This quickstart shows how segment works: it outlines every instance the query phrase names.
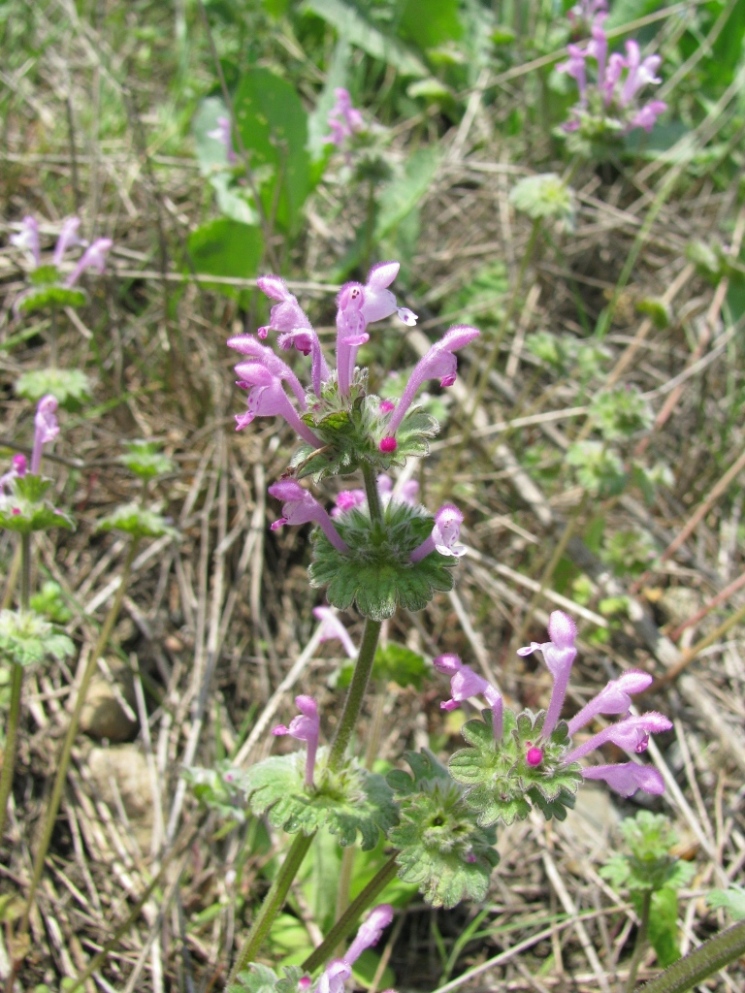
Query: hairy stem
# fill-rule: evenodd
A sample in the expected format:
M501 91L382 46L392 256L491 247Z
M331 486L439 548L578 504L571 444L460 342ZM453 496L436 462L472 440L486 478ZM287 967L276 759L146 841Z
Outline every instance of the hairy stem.
M270 930L275 918L283 906L291 885L315 836L315 832L310 835L297 834L294 839L281 868L263 902L237 957L229 976L227 986L236 981L238 974L255 958Z
M323 943L301 964L304 970L311 972L324 963L333 953L336 946L348 936L354 928L362 912L372 905L382 891L395 877L397 873L397 867L394 854L383 866L363 890L348 907L342 916L338 919L324 939Z
M51 796L47 805L34 860L33 872L20 928L21 935L27 932L30 914L34 904L35 895L43 873L45 860L53 831L63 792L72 751L89 685L99 658L106 646L118 616L128 584L139 540L133 538L124 565L120 583L94 647L88 656L60 756Z
M629 973L625 989L627 993L633 993L636 978L643 954L646 947L652 897L652 890L646 890L643 895L639 929L638 930L633 954L629 969Z
M328 768L333 772L337 771L343 762L346 750L357 723L371 672L378 643L382 622L373 620L368 617L365 622L365 626L354 672L345 703L344 708L331 748L328 761Z
M375 473L371 466L365 465L362 469L364 485L371 519L373 523L382 523L383 519L382 507L377 486L377 481Z
M0 844L4 834L8 801L12 786L16 753L17 736L20 717L24 671L22 665L12 662L9 708L3 753L3 760L0 769ZM20 612L29 611L30 597L31 550L31 534L22 534L20 545L21 590L20 595Z
M660 975L639 989L639 993L684 993L736 960L745 953L745 920L743 920L705 942L696 949L670 966Z

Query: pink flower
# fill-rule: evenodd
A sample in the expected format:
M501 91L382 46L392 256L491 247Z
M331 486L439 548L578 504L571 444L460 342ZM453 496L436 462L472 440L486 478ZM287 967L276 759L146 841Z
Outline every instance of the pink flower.
M314 989L314 993L343 993L345 981L351 977L352 972L351 967L365 950L377 944L384 930L391 923L393 916L393 908L387 904L382 904L372 909L365 921L361 924L357 934L343 958L332 960L320 977ZM394 993L394 991L386 991L386 993Z
M303 421L285 393L280 376L276 374L261 361L251 361L238 364L236 370L240 377L237 384L248 391L246 414L236 415L236 429L240 430L250 424L256 416L282 416L302 439L315 448L321 447L322 443Z
M618 679L611 681L569 721L569 734L573 735L599 714L627 714L632 704L631 694L641 693L649 687L653 681L652 676L640 670L632 669L622 674Z
M78 261L73 271L65 281L65 286L70 287L75 284L84 271L91 268L101 274L105 268L106 257L113 244L112 240L108 238L98 238L90 245Z
M311 696L300 695L295 698L296 705L300 711L300 715L294 717L289 726L277 725L271 732L277 736L289 734L299 740L306 741L307 749L305 784L310 787L315 786L313 777L319 740L320 726L317 704Z
M460 703L474 696L483 696L492 710L492 719L495 741L501 741L503 728L503 703L501 695L487 680L477 674L469 667L463 664L459 656L454 654L444 654L434 659L433 664L437 671L451 677L451 699L441 703L441 709L450 711L456 709Z
M458 557L465 555L466 551L465 546L459 543L460 527L463 521L463 516L457 507L451 504L444 504L435 515L434 523L431 535L410 554L410 560L415 563L420 561L425 557L435 551L442 555Z
M284 515L270 526L273 531L286 524L299 525L312 522L321 527L329 541L341 552L346 553L350 550L337 531L327 512L314 497L294 480L280 480L269 487L268 492L276 498L283 501L282 514Z
M602 779L614 790L624 797L630 796L638 789L653 795L661 795L664 791L664 781L661 775L655 768L630 761L626 763L603 765L583 768L582 773L584 779Z
M24 218L19 232L10 236L10 243L15 246L27 252L32 262L33 268L37 268L40 264L41 259L40 254L39 234L38 223L34 217L29 215Z
M47 394L39 401L35 417L35 432L30 471L34 475L39 474L41 461L43 445L47 444L54 440L59 433L59 427L56 416L58 402L53 395Z
M69 248L81 244L78 234L78 230L81 222L78 217L73 216L66 219L63 223L56 245L53 258L54 264L58 267L62 264L65 254Z
M353 658L357 657L357 650L347 630L330 607L318 606L313 609L313 614L322 624L320 641L337 640L341 642L348 657Z
M632 716L609 726L591 737L582 744L576 747L566 755L564 761L568 763L575 761L608 742L612 743L629 752L640 754L647 750L650 734L669 730L673 725L668 718L656 712L650 712L637 716Z
M543 735L550 736L559 720L572 668L577 652L575 645L577 630L574 621L566 614L561 611L555 611L550 614L548 629L551 642L540 644L533 642L528 646L518 649L517 655L526 656L535 651L540 651L543 655L545 663L554 680L552 693L543 728Z

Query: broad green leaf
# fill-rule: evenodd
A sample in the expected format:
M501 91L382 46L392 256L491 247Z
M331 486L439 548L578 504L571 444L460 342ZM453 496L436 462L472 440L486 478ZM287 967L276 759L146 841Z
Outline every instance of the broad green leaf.
M260 228L225 218L221 218L201 226L191 233L187 244L192 263L196 273L243 279L256 278L263 253L263 238ZM238 297L242 291L225 284L203 284L230 297Z
M459 14L459 0L404 0L399 23L399 32L403 38L423 50L459 40L464 33Z
M63 409L74 409L90 398L90 379L81 369L64 369L53 367L44 369L29 370L21 375L15 384L15 392L33 403L37 402L47 394L53 395Z
M310 189L310 160L307 149L308 133L307 115L296 91L290 83L265 69L253 68L243 75L234 97L234 109L237 127L260 193L266 216L286 231L293 232L299 228L302 217L302 208ZM262 167L271 167L262 172Z
M431 187L439 166L441 153L436 146L428 146L415 151L405 165L403 175L390 183L382 190L379 198L380 207L376 222L375 237L380 240L390 233L410 212L416 208Z
M384 34L353 7L339 0L305 0L302 9L311 11L333 26L339 36L373 57L382 60L405 76L427 76L428 72L424 64L398 40Z

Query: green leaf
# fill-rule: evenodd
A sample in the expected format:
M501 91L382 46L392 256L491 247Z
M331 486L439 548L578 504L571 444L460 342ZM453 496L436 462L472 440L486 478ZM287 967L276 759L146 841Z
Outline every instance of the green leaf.
M423 50L459 40L464 33L459 14L459 0L404 0L398 25L399 34L406 40Z
M225 218L221 218L201 226L190 234L187 245L194 269L197 273L241 279L252 279L256 277L263 253L263 238L260 228ZM203 284L232 298L240 296L241 291L226 284Z
M22 374L15 383L15 392L35 404L44 396L51 393L63 409L74 410L90 399L91 387L89 377L80 369L62 369L54 367L45 369L30 370Z
M65 624L72 618L73 614L64 598L62 589L58 583L49 580L44 582L40 590L31 596L30 603L31 609L55 624Z
M157 509L146 509L134 503L130 503L119 507L113 512L102 519L98 524L98 530L107 531L117 530L129 534L134 538L153 538L168 535L177 538L179 533Z
M307 116L297 93L291 84L265 69L254 68L243 74L233 101L236 124L253 171L269 166L264 180L259 183L265 214L290 233L297 231L302 220L302 208L310 189L310 160L307 149L308 131ZM261 178L258 173L254 178L258 182Z
M423 609L437 591L446 592L453 588L455 559L434 552L415 563L410 562L410 555L431 533L433 521L422 508L393 500L385 507L383 525L371 523L366 507L354 509L335 519L337 530L349 547L349 553L342 553L332 545L320 529L313 531L314 555L308 574L313 587L327 587L327 600L342 611L355 604L361 615L379 620L393 616L398 606L414 611Z
M148 480L173 472L176 467L174 461L159 450L159 443L140 439L124 442L125 454L120 457L120 462L141 479Z
M375 228L375 239L381 240L391 233L418 205L431 188L441 160L441 152L436 146L430 145L419 149L412 154L405 164L403 175L384 186L379 195L379 208Z
M86 304L88 297L84 290L77 287L68 287L54 284L52 285L32 286L21 294L14 303L14 310L26 314L53 307L61 308L65 307L80 308Z
M337 837L339 844L344 847L357 843L358 835L363 851L375 847L382 831L385 835L397 820L397 813L390 789L382 777L368 772L353 762L334 774L324 766L328 750L320 748L317 759L314 788L306 787L304 780L305 756L300 752L287 756L275 756L253 766L243 774L240 780L253 812L258 815L267 814L271 824L288 832L310 834L324 827Z
M376 652L371 677L374 682L395 682L398 686L405 687L411 686L417 689L421 689L424 679L429 673L429 667L422 656L400 644L390 643L383 647L379 647ZM350 685L356 662L347 658L340 669L334 685L339 689L345 689Z
M282 967L282 977L280 978L274 970L267 966L256 963L251 963L246 971L241 972L237 977L237 981L226 988L226 993L297 993L300 979L306 975L300 967L292 965Z
M677 912L677 895L674 889L666 887L653 893L649 920L648 933L650 942L656 953L659 964L663 969L680 959L680 951L678 939ZM635 900L640 906L641 900Z
M339 36L373 57L385 62L394 68L403 76L424 76L428 75L425 65L397 39L384 34L357 10L352 6L339 0L305 0L302 6L302 10L310 10L331 25L337 32Z
M399 879L417 885L426 901L435 906L453 907L463 899L483 900L486 894L492 869L499 860L493 846L496 839L493 831L485 830L476 824L474 811L464 802L462 791L430 752L425 750L420 754L408 752L406 758L414 774L413 778L399 770L388 775L388 782L398 793L401 823L390 832L390 841L400 849L395 861L400 866Z
M212 769L197 767L183 767L180 773L191 788L194 795L199 802L232 824L243 824L246 819L246 803L245 792L237 779L235 771L229 761L221 761Z
M721 907L727 910L734 921L745 920L745 887L733 885L726 890L712 890L707 897L707 902L712 908Z
M44 498L52 483L50 479L34 474L28 473L23 476L15 477L11 483L11 492L7 494L0 494L0 527L21 534L29 534L35 531L46 530L55 527L75 528L73 519L63 511L44 502Z
M58 660L71 656L75 650L74 642L67 636L59 632L38 614L33 611L21 611L1 610L0 615L0 657L15 664L24 667L39 663L50 656Z

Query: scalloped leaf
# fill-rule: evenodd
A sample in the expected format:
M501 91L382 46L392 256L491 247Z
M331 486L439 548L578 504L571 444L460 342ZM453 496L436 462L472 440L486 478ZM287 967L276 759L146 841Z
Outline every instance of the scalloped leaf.
M84 306L87 302L88 297L84 290L78 287L69 287L53 284L43 284L38 286L32 286L19 296L14 305L14 310L20 313L32 313L50 307L71 307L78 309Z
M298 966L282 966L282 978L272 968L258 963L250 963L248 969L238 974L236 982L229 985L226 989L226 993L298 993L300 980L308 975Z
M74 530L74 519L60 509L52 507L43 501L52 484L51 480L36 474L27 473L12 480L12 493L0 496L0 527L21 534L29 534L35 531L47 530L53 527L63 527Z
M0 657L4 657L15 664L25 667L42 662L45 658L50 657L61 660L74 654L75 645L68 636L58 631L42 617L33 611L21 611L1 610L0 615Z
M243 776L241 785L246 791L252 811L257 815L266 814L273 825L290 833L311 834L324 827L337 837L343 847L356 844L359 835L362 850L375 848L381 833L386 834L398 818L397 809L392 799L392 792L382 777L368 772L354 763L336 773L331 773L324 765L327 750L320 749L315 772L316 786L310 790L304 783L304 757L302 753L272 757L252 767Z
M50 394L54 396L62 408L69 410L77 409L90 398L91 387L89 378L81 369L62 369L53 367L45 369L30 370L22 374L15 383L15 393L35 404L45 395Z
M153 538L168 535L172 537L178 537L179 532L168 520L155 509L148 510L134 503L121 506L105 517L98 524L98 530L107 531L117 530L129 534L134 538Z

